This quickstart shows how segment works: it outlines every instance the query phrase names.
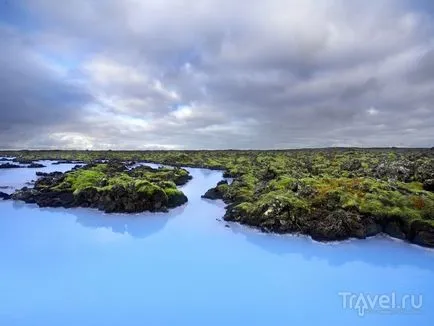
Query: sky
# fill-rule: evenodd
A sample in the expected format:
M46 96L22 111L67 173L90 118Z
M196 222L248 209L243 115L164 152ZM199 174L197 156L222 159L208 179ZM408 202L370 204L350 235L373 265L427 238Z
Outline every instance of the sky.
M339 146L379 147L434 147L434 3L428 0L153 0L0 0L0 149L268 149Z

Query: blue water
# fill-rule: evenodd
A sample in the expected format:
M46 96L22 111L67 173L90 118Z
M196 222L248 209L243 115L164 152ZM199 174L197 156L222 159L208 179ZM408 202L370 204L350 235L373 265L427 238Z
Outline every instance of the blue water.
M182 188L189 198L189 203L166 214L110 215L87 209L44 209L18 202L0 201L0 325L64 325L266 325L431 325L434 320L434 252L426 249L381 237L366 240L329 244L317 243L306 237L263 234L251 229L219 220L224 215L224 204L199 198L203 193L223 177L220 172L197 169L190 169L194 179ZM362 317L354 307L344 309L341 292L362 293L371 295L395 293L399 298L407 294L422 295L423 303L421 309L383 311L365 311ZM0 186L22 184L34 178L35 169L14 169L0 172ZM59 165L37 170L46 171L70 169L70 165Z
M47 167L41 168L26 168L24 164L20 164L13 162L12 163L16 165L23 166L23 168L5 169L0 169L0 191L6 193L12 193L14 189L18 189L27 186L32 186L28 184L37 179L36 172L50 172L57 171L64 172L69 170L73 168L76 164L67 164L53 165L53 161L36 161L42 164ZM0 164L7 163L0 161Z

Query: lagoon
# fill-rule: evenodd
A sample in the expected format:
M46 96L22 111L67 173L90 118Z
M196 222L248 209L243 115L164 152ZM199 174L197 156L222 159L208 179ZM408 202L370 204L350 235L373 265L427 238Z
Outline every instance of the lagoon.
M434 317L434 251L385 237L377 237L366 240L352 240L339 243L318 243L305 236L282 236L262 233L250 228L222 221L224 204L199 197L223 178L220 171L188 168L194 179L181 188L189 199L188 204L165 213L108 214L88 209L48 209L13 201L0 201L0 325L173 325L406 325L411 324L430 325ZM0 186L20 187L35 177L35 171L65 171L74 165L54 165L41 169L11 169L0 171ZM421 308L413 308L409 300L407 309L384 309L365 301L379 295L396 296L399 305L403 296L422 296ZM363 299L344 303L344 293Z

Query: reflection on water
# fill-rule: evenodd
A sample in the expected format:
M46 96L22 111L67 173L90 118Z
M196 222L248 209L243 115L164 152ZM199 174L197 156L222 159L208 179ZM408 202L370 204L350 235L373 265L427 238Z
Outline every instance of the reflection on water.
M73 213L76 217L76 222L85 227L96 228L106 228L115 233L124 234L128 234L133 237L138 238L144 238L159 231L161 231L169 220L183 213L184 207L178 207L167 213L149 213L127 216L120 214L103 214L99 212L91 211L84 209L78 209L73 211Z
M222 172L189 168L194 179L181 188L189 198L188 204L165 213L147 213L132 215L117 214L109 215L96 210L80 209L48 209L11 201L0 201L0 325L279 325L430 325L434 317L434 252L382 237L329 244L317 243L304 236L280 236L260 233L249 228L231 223L229 228L220 220L224 213L224 204L203 199L199 197L222 178ZM423 308L406 314L401 311L387 314L381 311L367 313L364 317L359 317L355 309L344 309L340 292L383 294L394 292L398 295L423 294ZM22 184L34 178L35 169L15 169L0 174L0 185ZM71 167L61 165L45 168L52 171Z
M247 241L273 254L279 255L292 254L301 254L305 260L321 259L326 260L331 266L341 266L353 262L362 262L373 266L386 267L394 267L405 266L409 264L425 269L434 271L434 250L421 248L415 245L406 243L402 241L383 236L372 237L365 240L351 240L342 242L328 243L323 243L312 241L310 237L304 236L282 235L265 234L258 232L252 232L252 230L243 226L234 224L230 227L235 234L242 234ZM389 248L389 250L399 252L399 255L389 255L385 257L378 252L381 247ZM290 246L284 245L290 243Z

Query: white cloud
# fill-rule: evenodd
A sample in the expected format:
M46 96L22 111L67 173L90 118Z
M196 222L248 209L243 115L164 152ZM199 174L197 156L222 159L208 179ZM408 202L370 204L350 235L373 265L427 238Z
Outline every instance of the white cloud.
M372 107L367 110L368 115L373 116L375 116L379 114L379 112L376 108Z
M178 107L176 110L171 113L176 119L181 120L185 120L193 116L194 114L193 108L192 107L187 105L185 105Z
M138 69L118 63L109 59L97 57L83 64L83 68L88 74L90 80L98 84L103 86L109 84L141 84L149 82L148 77L140 73Z

